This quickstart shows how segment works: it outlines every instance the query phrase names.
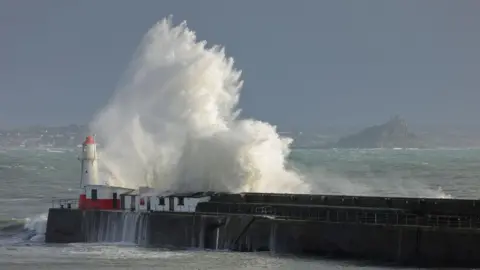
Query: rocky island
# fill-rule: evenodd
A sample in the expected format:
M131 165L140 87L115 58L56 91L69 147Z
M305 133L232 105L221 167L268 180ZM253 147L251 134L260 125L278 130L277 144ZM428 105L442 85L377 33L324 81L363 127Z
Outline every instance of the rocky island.
M331 146L335 148L380 148L423 148L423 142L414 134L409 132L407 124L405 120L398 116L395 116L386 123L369 127L355 134L341 138L338 142Z

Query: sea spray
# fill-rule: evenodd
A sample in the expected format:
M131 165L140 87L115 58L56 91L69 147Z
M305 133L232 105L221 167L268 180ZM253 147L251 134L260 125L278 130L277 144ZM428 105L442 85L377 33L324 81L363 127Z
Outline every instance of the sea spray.
M26 231L26 236L24 240L29 240L33 242L43 242L45 238L46 229L47 223L47 218L48 214L47 213L43 213L35 216L31 218L25 218L25 221L24 228Z
M339 156L330 150L326 151L306 150L300 150L292 153L290 157L290 165L295 166L309 182L314 193L344 195L379 196L420 197L447 198L452 198L452 196L443 191L442 187L432 183L429 179L419 176L411 177L411 173L402 161L395 161L389 164L396 166L389 169L386 165L383 170L376 169L371 167L372 159L364 156L363 150L348 150L349 153L344 152ZM391 159L388 150L380 150L384 153L377 152L377 150L368 150L372 153L381 154L378 158L383 159ZM355 156L357 155L362 155L359 161ZM381 162L381 159L372 163Z
M88 213L85 217L86 223L85 230L87 242L102 242L138 244L142 245L146 243L148 230L147 227L147 216L145 213L133 212L112 212L102 211L104 212Z
M104 144L100 157L100 168L114 175L109 184L135 188L146 184L159 190L182 191L197 191L201 190L222 191L281 192L310 193L310 187L297 172L285 168L291 139L278 136L275 127L263 122L249 119L239 119L237 106L242 85L240 78L241 72L233 68L233 59L226 57L224 49L218 46L207 48L205 41L197 41L195 33L188 29L185 22L173 27L171 18L166 18L155 25L147 32L137 51L124 79L105 108L95 117L90 126L92 130Z
M155 24L144 37L123 79L107 106L101 110L91 123L90 128L103 143L99 164L102 170L113 176L108 180L109 184L134 188L145 185L153 187L160 191L228 191L233 192L332 193L374 195L381 193L391 195L411 195L433 197L449 197L443 191L430 189L418 183L412 182L407 187L385 184L390 179L369 179L360 183L337 175L329 175L319 172L320 167L311 169L287 169L286 165L291 139L278 136L275 127L263 122L250 119L239 119L238 99L243 83L240 79L241 72L233 68L233 59L226 57L224 49L218 46L208 48L205 41L197 41L194 32L188 29L185 22L173 26L170 17Z

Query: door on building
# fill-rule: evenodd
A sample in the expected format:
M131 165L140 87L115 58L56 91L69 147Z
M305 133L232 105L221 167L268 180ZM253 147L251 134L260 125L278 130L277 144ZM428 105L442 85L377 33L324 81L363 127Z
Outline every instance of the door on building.
M172 211L173 213L174 209L174 197L169 197L169 211Z
M134 211L136 207L136 196L130 196L130 207L131 211Z

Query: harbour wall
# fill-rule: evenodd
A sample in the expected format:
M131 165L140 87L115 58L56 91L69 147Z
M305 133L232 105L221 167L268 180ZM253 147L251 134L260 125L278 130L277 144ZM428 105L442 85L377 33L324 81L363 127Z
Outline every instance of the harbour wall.
M84 211L73 209L50 209L47 226L46 242L64 243L73 242L133 242L144 247L164 247L177 249L196 248L228 250L248 252L263 251L279 254L301 254L392 262L400 264L430 267L448 266L463 267L480 267L480 230L471 228L464 228L393 225L387 224L364 224L349 222L335 222L281 219L270 215L224 214L213 215L208 213L182 213L107 211L96 210Z
M279 205L315 206L336 207L351 207L381 209L397 209L412 213L419 214L450 215L480 215L480 200L462 199L419 198L409 197L391 197L369 196L326 195L292 194L254 193L241 193L237 194L223 193L217 193L212 196L211 202L217 203L252 204Z
M90 242L123 242L136 243L142 245L147 245L148 236L148 232L147 228L149 219L147 213L138 213L123 211L106 211L71 209L62 209L52 208L49 209L45 239L46 243L67 243Z
M82 227L84 220L84 215L83 211L76 209L64 209L51 208L49 211L47 221L47 225L45 237L45 242L58 243L64 243L85 242L85 236L84 231Z

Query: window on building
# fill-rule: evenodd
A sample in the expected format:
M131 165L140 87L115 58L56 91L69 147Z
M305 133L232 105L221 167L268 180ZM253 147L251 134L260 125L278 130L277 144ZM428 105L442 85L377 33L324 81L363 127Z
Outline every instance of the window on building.
M178 197L178 205L184 205L184 198L182 197Z
M164 206L165 204L165 198L164 197L160 197L159 200L159 205Z
M91 192L91 199L93 200L97 200L97 190L96 189L92 189Z

